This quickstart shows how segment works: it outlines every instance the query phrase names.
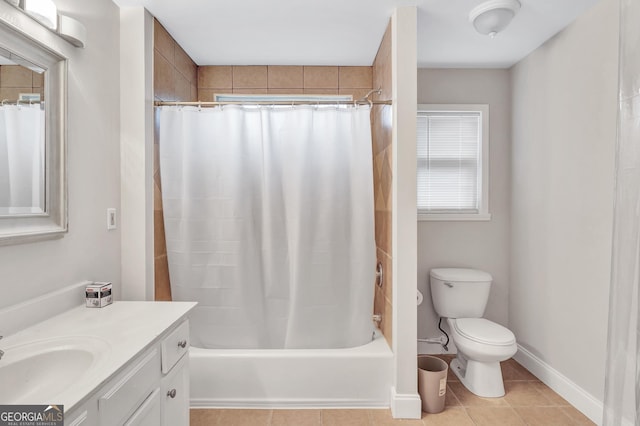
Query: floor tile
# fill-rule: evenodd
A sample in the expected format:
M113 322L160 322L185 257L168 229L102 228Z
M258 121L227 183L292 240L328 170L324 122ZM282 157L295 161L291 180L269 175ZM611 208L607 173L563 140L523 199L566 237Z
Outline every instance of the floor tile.
M595 426L595 423L593 422L580 411L573 407L562 407L561 409L568 417L572 419L574 425L585 426Z
M389 409L374 409L368 410L370 421L370 425L373 426L401 425L410 426L424 426L422 420L418 419L393 419L393 418ZM425 413L422 415L425 416Z
M306 410L302 409L296 410L272 410L271 426L319 426L322 424L321 417L321 411L313 409Z
M507 401L503 398L485 398L479 397L467 390L462 383L452 382L448 384L463 407L491 406L497 407L504 406L508 406Z
M542 382L530 382L530 386L537 390L549 400L553 405L560 406L570 406L572 405L563 398Z
M570 417L565 414L560 407L519 407L515 409L519 416L522 418L526 425L535 426L565 426L570 425L573 423Z
M477 426L524 426L525 424L512 407L472 407L467 409L467 412Z
M460 407L461 405L460 401L459 401L450 385L447 385L447 387L445 397L445 407L456 407L454 406Z
M424 414L423 419L422 419L425 426L474 426L474 423L467 413L465 409L460 407L461 408L446 408L443 412L436 414Z
M208 426L217 425L218 418L220 414L221 410L203 409L190 409L190 426Z
M501 363L501 366L503 378L504 381L520 380L527 381L538 381L537 377L532 374L516 361L512 358Z
M220 411L220 414L218 418L218 425L227 426L267 426L269 425L272 413L271 410L236 409L225 409Z
M355 409L333 409L329 410L322 410L322 426L369 426L370 423L369 418L369 414L367 410Z
M512 407L527 406L549 406L553 405L550 400L545 397L540 391L531 386L531 383L518 381L511 382L505 382L505 394L504 398Z

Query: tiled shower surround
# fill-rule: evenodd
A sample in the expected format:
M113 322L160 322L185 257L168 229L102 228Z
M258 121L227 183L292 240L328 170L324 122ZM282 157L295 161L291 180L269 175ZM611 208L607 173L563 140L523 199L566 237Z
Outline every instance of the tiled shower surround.
M197 101L197 66L158 21L154 19L154 99L158 101ZM157 137L157 121L156 126L154 146L153 181L154 189L154 258L155 280L155 300L164 301L171 300L166 244L164 228L159 165L159 147Z
M267 65L247 66L196 66L158 21L154 22L154 94L156 100L171 101L214 101L214 94L297 94L352 95L354 99L360 99L373 88L382 87L382 94L373 98L380 100L391 100L391 57L390 28L387 29L373 66L271 66ZM378 260L384 267L384 282L381 288L375 287L374 313L382 315L381 330L391 346L392 289L391 280L391 144L392 106L375 105L372 111L372 139L375 204L375 236ZM154 148L154 209L155 257L155 300L171 300L171 295L163 220L158 150L157 139Z
M44 100L44 75L37 73L19 65L2 65L0 68L0 100L5 100L15 102L21 93L36 93L40 94L42 100Z

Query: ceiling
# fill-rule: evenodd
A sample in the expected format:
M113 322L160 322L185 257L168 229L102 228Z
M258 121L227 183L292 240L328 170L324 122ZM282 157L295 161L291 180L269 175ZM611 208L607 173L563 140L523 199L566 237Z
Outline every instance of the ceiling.
M494 39L478 34L468 20L469 11L485 0L192 0L186 1L164 0L114 0L119 6L143 6L157 18L198 65L371 65L393 10L397 7L416 5L418 9L418 67L469 67L504 68L513 65L570 23L598 0L520 0L522 7L510 25Z

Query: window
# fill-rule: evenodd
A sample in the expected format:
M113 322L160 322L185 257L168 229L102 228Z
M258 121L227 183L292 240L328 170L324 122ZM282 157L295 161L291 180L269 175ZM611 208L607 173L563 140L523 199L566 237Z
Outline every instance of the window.
M417 199L419 220L489 220L488 197L488 105L418 105L417 128Z

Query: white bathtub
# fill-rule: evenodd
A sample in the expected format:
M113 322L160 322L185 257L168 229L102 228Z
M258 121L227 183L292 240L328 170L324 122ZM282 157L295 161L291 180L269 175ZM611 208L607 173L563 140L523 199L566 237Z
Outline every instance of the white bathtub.
M191 407L297 408L366 407L388 407L392 376L392 353L382 335L377 331L375 339L369 343L359 347L343 349L284 349L256 350L206 349L191 347L190 354Z

